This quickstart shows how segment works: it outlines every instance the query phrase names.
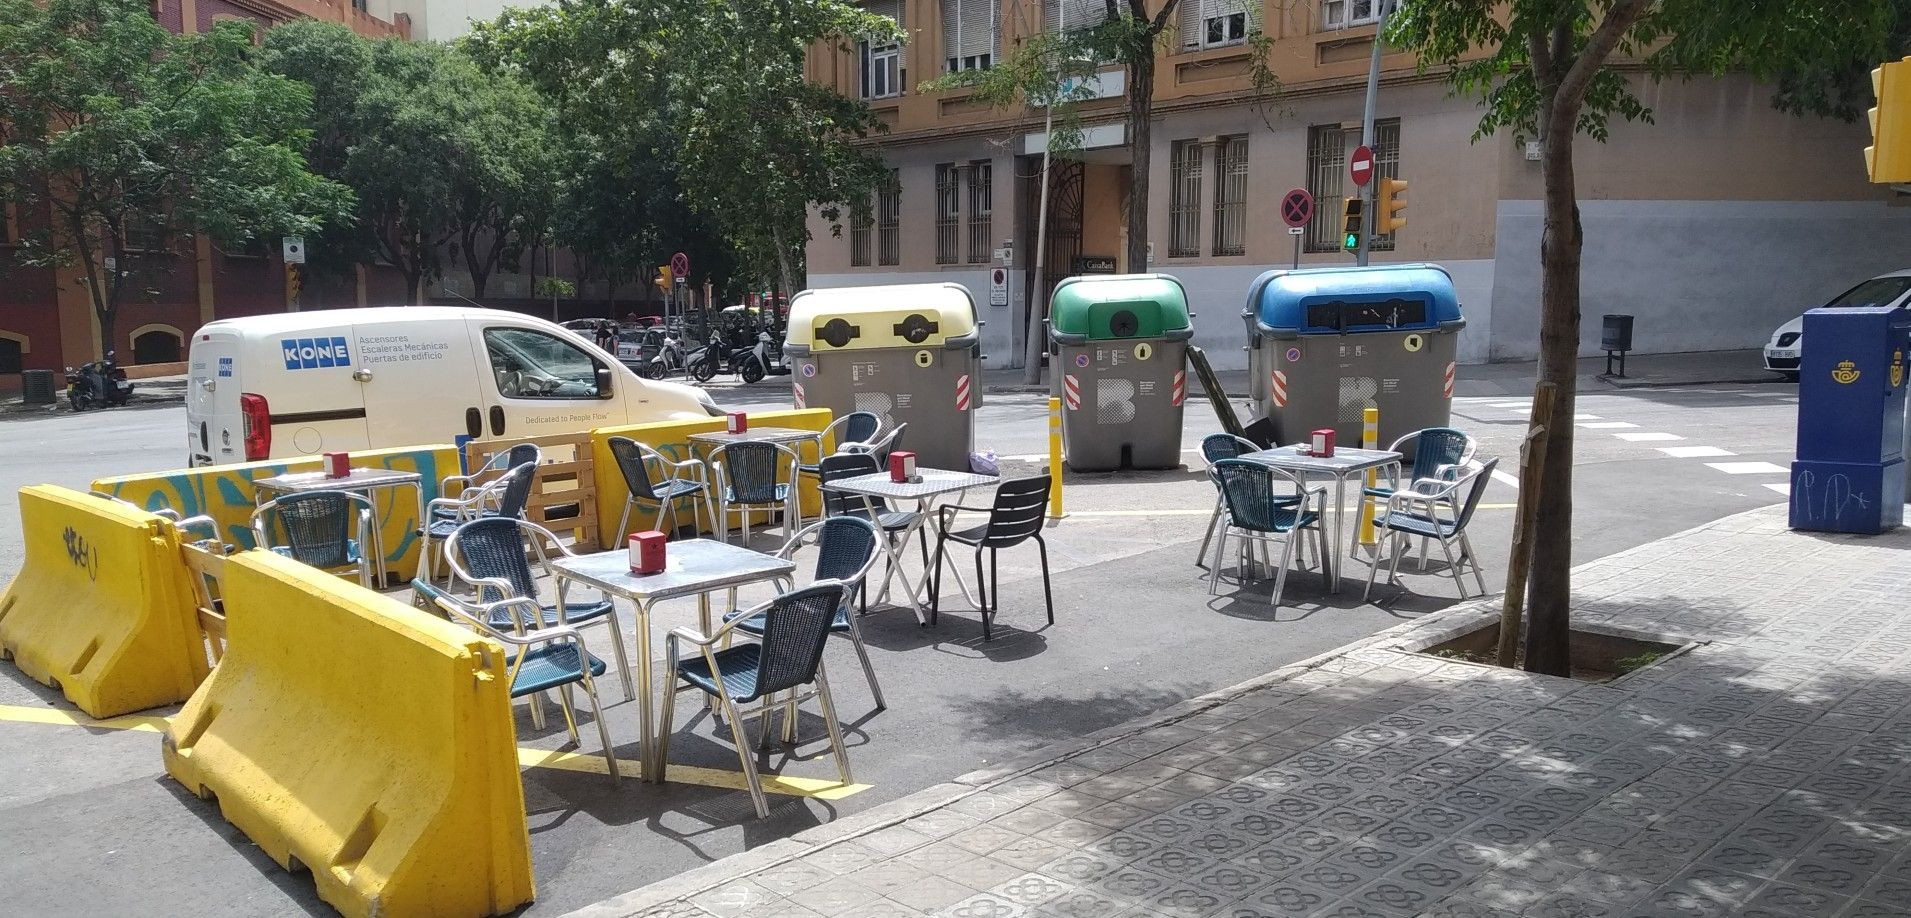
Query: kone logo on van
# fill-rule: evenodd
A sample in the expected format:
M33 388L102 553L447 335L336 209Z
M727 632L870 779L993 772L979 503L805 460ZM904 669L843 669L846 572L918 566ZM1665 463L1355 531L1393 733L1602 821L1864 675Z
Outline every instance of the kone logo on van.
M283 361L287 370L312 369L350 366L349 352L346 339L341 337L281 339Z

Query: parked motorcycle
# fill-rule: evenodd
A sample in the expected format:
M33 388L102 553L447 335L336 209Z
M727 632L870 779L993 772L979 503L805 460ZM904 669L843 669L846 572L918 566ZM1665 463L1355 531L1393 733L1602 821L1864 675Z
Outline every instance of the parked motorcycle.
M85 363L76 370L70 367L65 370L69 406L76 412L96 407L111 407L124 406L130 399L133 387L124 370L117 365L114 352L108 351L103 360Z
M685 351L681 343L675 336L665 335L657 351L643 367L641 373L646 379L662 379L686 369L687 363Z
M712 334L707 344L690 355L687 361L688 372L698 383L707 383L716 375L719 370L728 368L732 359L732 350L721 334Z

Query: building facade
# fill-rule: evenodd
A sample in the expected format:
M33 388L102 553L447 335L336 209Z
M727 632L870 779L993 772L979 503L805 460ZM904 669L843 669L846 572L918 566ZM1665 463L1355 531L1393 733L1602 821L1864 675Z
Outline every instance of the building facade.
M1196 310L1196 339L1219 368L1245 367L1243 305L1251 279L1271 268L1352 264L1340 247L1341 204L1355 189L1346 164L1360 137L1364 87L1375 29L1369 0L1183 0L1174 31L1158 48L1149 176L1148 264L1127 263L1127 201L1134 184L1120 68L1105 69L1082 113L1080 159L1052 165L1045 284L1084 271L1162 272L1181 279ZM1780 323L1873 274L1904 267L1911 211L1866 178L1861 151L1869 142L1865 125L1778 113L1769 87L1738 77L1651 82L1640 77L1632 88L1653 112L1653 123L1614 123L1608 143L1576 139L1577 186L1585 234L1583 350L1596 354L1600 313L1634 314L1639 352L1670 352L1755 347ZM1019 365L1026 311L1039 281L1033 275L1044 113L990 109L958 92L923 93L918 85L950 70L989 66L1034 31L1092 22L1104 7L1096 0L871 0L868 8L898 20L908 38L898 45L811 49L811 79L869 101L890 129L876 142L896 175L896 192L877 195L869 222L834 228L813 217L807 265L811 287L953 280L970 288L986 321L984 347L990 367ZM1451 97L1438 74L1419 74L1411 54L1384 54L1373 147L1378 177L1407 180L1408 226L1375 242L1374 263L1431 261L1445 266L1457 281L1467 320L1460 351L1462 362L1532 359L1538 347L1541 170L1538 147L1504 133L1474 141L1482 112L1475 100ZM1313 192L1315 216L1298 237L1289 234L1276 205L1291 187ZM1267 64L1281 85L1269 93L1253 89L1251 35L1257 28L1268 38ZM997 267L1007 270L1006 292L991 284Z
M121 269L132 277L121 306L113 346L123 364L171 363L182 359L191 332L214 318L282 311L297 302L301 307L318 308L405 301L405 281L396 270L369 265L348 277L308 277L300 290L290 283L279 245L262 245L246 251L225 251L202 237L192 241L153 241L131 256ZM31 267L17 261L22 235L47 226L47 211L6 205L0 224L0 378L27 369L57 369L97 358L100 349L97 319L79 267ZM176 32L197 33L227 19L251 19L265 27L303 17L339 22L368 37L409 37L409 23L402 17L393 22L369 15L361 0L156 0L153 13L161 25Z

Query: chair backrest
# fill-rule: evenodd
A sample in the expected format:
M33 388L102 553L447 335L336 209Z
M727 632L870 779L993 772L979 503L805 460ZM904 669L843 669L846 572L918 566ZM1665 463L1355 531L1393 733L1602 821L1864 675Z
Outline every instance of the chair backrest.
M734 502L747 504L778 503L776 492L785 458L792 455L788 450L772 443L759 441L741 441L724 445L711 455L714 462L722 462L727 483L731 489Z
M813 577L816 581L835 580L853 584L865 571L878 550L877 534L873 525L859 518L840 516L826 519L817 524L817 557Z
M845 585L836 581L823 581L780 595L770 602L765 612L757 681L751 699L813 682L838 609L844 600Z
M838 444L853 442L866 442L877 435L880 430L881 422L880 417L872 412L856 411L844 416L844 422Z
M991 548L1003 548L1012 546L1040 533L1050 492L1051 478L1047 474L1006 481L999 485L996 491L983 544Z
M909 425L905 422L899 425L883 437L873 447L869 454L874 455L880 467L887 467L889 454L901 449L904 436Z
M1291 473L1252 461L1239 459L1220 459L1209 468L1220 489L1232 525L1239 528L1263 532L1283 532L1291 526L1291 517L1284 519L1280 510L1291 514L1297 504L1295 497L1304 493L1304 487L1298 478ZM1291 488L1292 493L1277 493L1277 487Z
M1201 444L1201 450L1206 462L1210 464L1222 459L1234 459L1247 453L1257 451L1259 447L1247 439L1227 433L1216 433L1204 437Z
M521 524L516 518L499 516L475 520L458 527L447 540L446 553L455 560L462 559L461 569L473 579L502 579L511 584L515 596L537 599L535 580L528 560ZM478 596L483 603L509 598L499 594L494 587L487 585L479 587Z
M848 453L823 457L818 466L819 484L827 484L836 480L875 473L882 469L873 453ZM822 493L826 516L860 512L867 506L861 496L848 495L824 489ZM887 509L886 500L871 497L870 502L879 511Z
M1474 473L1471 486L1454 524L1454 531L1463 531L1480 503L1499 461L1498 457L1485 461Z
M497 516L515 519L523 516L536 477L537 465L533 463L524 463L512 467L500 480L505 482L501 488Z
M627 437L609 437L607 444L632 495L641 499L652 500L657 499L641 445Z
M1414 449L1410 473L1413 480L1438 477L1439 470L1446 466L1457 466L1469 459L1474 450L1474 439L1460 430L1449 428L1427 428L1401 438L1414 440Z
M343 491L312 491L286 495L269 503L261 522L262 546L284 547L294 559L308 565L323 569L342 567L352 563L350 545L357 533L358 515L364 497ZM272 539L274 526L285 538L282 542Z
M512 445L507 452L505 461L501 468L510 469L526 464L537 465L541 460L541 452L539 447L533 443L526 442Z

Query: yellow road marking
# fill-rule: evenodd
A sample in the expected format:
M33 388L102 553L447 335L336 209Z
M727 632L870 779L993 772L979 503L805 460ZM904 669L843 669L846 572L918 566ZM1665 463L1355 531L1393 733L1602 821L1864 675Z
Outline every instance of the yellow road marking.
M132 715L96 720L78 712L55 708L0 704L0 721L152 733L164 732L171 719L163 716ZM871 788L866 784L843 784L839 782L799 777L764 774L762 780L764 792L826 800L842 799ZM603 756L525 747L518 748L518 760L521 767L542 768L608 774L608 762ZM746 777L740 772L674 764L669 769L670 782L736 790L747 790ZM631 776L639 771L636 762L620 763Z

